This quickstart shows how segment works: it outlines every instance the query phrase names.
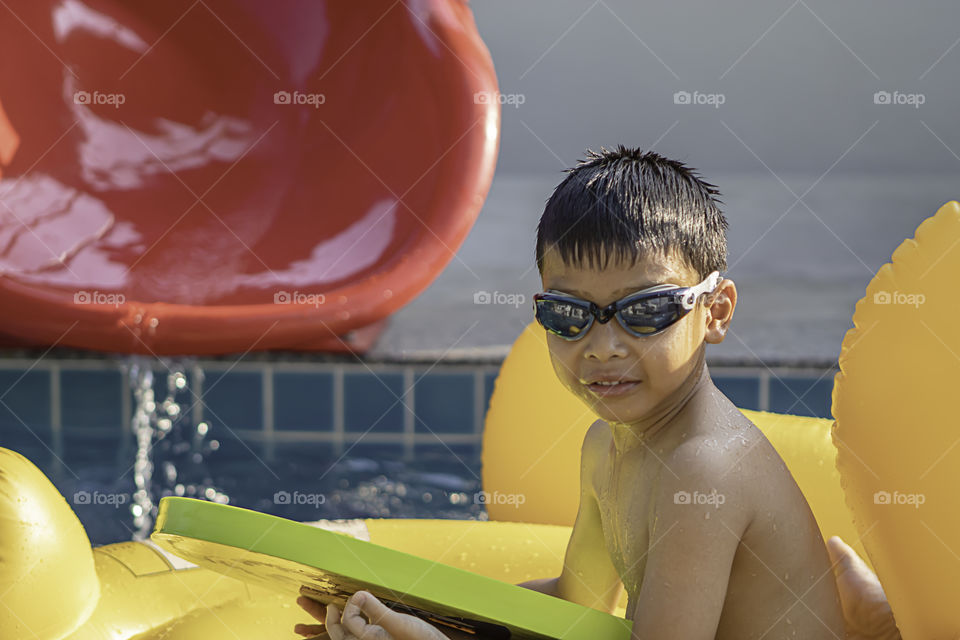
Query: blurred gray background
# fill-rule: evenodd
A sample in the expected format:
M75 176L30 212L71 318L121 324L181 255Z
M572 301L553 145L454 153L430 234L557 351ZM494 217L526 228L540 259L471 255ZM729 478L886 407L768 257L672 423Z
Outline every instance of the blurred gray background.
M623 144L651 149L691 165L720 188L729 225L728 276L737 283L740 297L729 338L707 350L711 362L774 366L806 363L826 367L834 365L856 304L873 274L920 222L949 200L960 199L960 132L955 119L960 110L960 3L928 0L918 2L789 0L774 2L678 2L489 0L471 3L479 30L494 59L504 103L499 160L493 186L475 228L443 274L417 299L397 314L371 355L405 359L501 358L531 317L530 298L541 286L532 258L536 224L547 196L586 149ZM523 294L524 305L472 304L477 291Z

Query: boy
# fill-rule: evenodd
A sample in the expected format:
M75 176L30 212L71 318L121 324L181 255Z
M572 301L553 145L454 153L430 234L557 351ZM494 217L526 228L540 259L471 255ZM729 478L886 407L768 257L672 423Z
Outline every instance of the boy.
M718 277L726 268L726 221L718 206L718 191L678 161L622 147L588 155L559 186L548 201L537 231L536 259L546 293L535 296L537 319L545 328L553 368L564 385L600 417L587 431L582 447L580 505L560 577L522 585L595 608L612 610L619 599L621 580L628 593L627 617L633 620L633 638L804 638L844 638L844 625L839 597L824 542L806 501L778 454L757 428L713 385L705 361L705 343L721 343L729 327L738 297L734 282Z
M621 146L611 151L589 152L550 196L538 227L536 259L545 292L535 297L536 318L545 327L553 369L564 385L600 417L587 431L582 447L580 504L560 577L526 582L522 586L610 612L619 600L621 583L628 591L627 618L633 620L633 639L845 638L843 613L827 550L808 505L782 460L760 431L713 385L705 361L705 343L722 343L738 299L735 284L718 274L726 269L726 221L718 206L718 190L680 162Z

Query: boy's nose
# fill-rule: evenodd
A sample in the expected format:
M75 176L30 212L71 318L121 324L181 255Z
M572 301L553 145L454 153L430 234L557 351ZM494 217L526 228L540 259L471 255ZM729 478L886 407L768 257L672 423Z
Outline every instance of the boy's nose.
M616 321L600 322L595 321L587 334L583 339L585 343L584 350L584 356L588 358L595 358L601 360L605 360L615 357L626 357L628 351L623 330Z

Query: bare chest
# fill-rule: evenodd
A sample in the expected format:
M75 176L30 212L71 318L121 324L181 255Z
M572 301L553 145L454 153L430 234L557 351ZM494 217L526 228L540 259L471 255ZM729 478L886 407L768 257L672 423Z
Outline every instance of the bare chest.
M635 598L642 586L650 540L650 533L653 528L651 502L653 491L653 475L639 459L614 460L612 456L608 464L601 465L594 477L594 481L606 549L631 599Z

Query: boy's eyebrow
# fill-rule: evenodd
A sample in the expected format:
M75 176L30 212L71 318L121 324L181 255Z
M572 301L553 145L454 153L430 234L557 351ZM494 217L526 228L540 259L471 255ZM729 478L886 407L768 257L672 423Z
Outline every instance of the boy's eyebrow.
M654 282L627 287L615 291L614 295L620 298L619 294L624 294L649 288L663 284L675 284L663 282L658 283ZM588 300L589 296L579 291L567 288L563 286L558 286L556 287L549 287L552 289L567 292Z

